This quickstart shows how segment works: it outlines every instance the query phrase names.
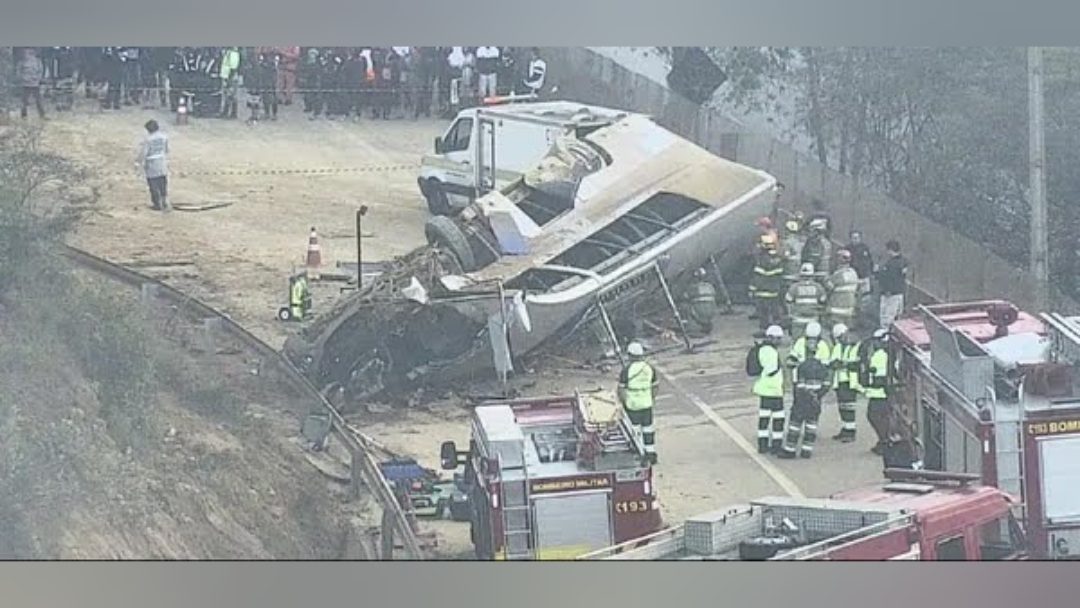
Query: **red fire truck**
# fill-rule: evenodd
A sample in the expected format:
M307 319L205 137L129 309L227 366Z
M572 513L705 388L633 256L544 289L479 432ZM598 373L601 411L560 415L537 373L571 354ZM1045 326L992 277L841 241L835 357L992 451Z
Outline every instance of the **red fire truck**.
M693 517L682 524L654 534L635 543L613 546L579 557L583 559L619 560L804 561L983 560L1017 560L1027 558L1025 534L1011 512L1012 499L999 489L978 484L976 475L888 468L885 482L836 494L825 499L781 497L767 497Z
M469 497L471 536L478 559L530 560L535 559L570 559L594 550L647 535L660 529L662 522L650 468L640 439L613 395L605 393L579 393L568 397L512 400L475 407L472 417L469 451L459 451L452 441L443 443L441 451L442 468L450 470L465 465L464 488Z
M1055 314L1031 315L1006 302L997 300L923 306L895 322L891 329L891 349L895 365L893 382L893 421L921 443L925 469L978 475L982 482L1019 497L1016 514L1026 528L1033 557L1044 559L1076 559L1080 553L1080 330L1080 319Z

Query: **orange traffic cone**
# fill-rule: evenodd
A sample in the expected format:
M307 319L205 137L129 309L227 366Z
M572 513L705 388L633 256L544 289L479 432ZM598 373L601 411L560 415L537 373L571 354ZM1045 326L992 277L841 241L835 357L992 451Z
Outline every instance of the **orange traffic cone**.
M319 269L321 265L321 249L318 240L316 229L312 226L309 238L309 243L307 251L306 264L307 272L310 278L314 279L318 279L319 275Z

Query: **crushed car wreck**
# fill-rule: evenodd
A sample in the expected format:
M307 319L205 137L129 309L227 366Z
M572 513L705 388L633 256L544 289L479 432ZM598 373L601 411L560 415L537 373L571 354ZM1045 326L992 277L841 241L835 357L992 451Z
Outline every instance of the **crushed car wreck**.
M483 191L456 216L434 215L425 226L428 245L391 262L382 274L286 342L285 353L318 387L338 386L352 400L480 373L510 374L518 358L597 319L610 328L609 312L681 281L722 251L748 251L755 218L772 212L776 182L773 176L723 159L673 134L645 116L625 113L607 125L584 133L568 129L533 169L500 190ZM476 184L493 183L481 174L496 164L494 150L477 152L481 175ZM590 110L579 105L555 102L578 112ZM527 104L541 109L553 105Z

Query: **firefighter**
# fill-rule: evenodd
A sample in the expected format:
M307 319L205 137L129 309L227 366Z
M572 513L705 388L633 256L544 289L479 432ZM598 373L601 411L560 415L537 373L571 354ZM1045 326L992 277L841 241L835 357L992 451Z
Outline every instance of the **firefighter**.
M814 277L814 265L806 263L801 266L799 280L790 286L785 297L791 319L791 332L793 339L800 337L808 324L814 322L820 322L821 310L826 301L827 295L825 289Z
M856 403L861 387L858 380L859 360L859 347L856 335L845 324L836 324L833 328L832 333L834 340L830 360L831 366L834 373L832 387L836 394L841 427L840 433L833 436L833 440L849 443L854 441L856 436Z
M821 411L821 400L831 387L829 367L816 357L811 357L802 362L797 368L795 376L794 397L787 431L784 436L781 449L777 455L782 458L791 459L796 457L811 458L817 437L817 426Z
M290 287L290 312L293 319L297 321L302 321L311 308L312 304L310 291L308 285L306 273L302 273L293 277Z
M792 371L792 377L793 381L797 379L798 368L807 360L809 354L812 353L814 358L827 367L831 364L832 349L826 340L822 340L822 327L817 321L807 324L805 334L796 339L793 344L786 360L787 365Z
M713 329L713 320L717 312L716 297L716 290L712 283L707 280L707 274L704 268L700 268L694 272L694 279L687 291L686 300L689 305L689 317L700 328L703 335L709 335Z
M641 343L634 341L627 346L627 351L630 361L622 370L619 380L619 397L636 431L641 435L646 456L652 464L656 464L657 458L655 447L655 431L653 425L653 407L655 395L658 385L658 378L650 364L644 359L644 348Z
M73 47L53 47L51 71L54 79L55 105L57 111L70 111L73 105L75 82L75 57Z
M750 296L755 305L756 313L761 329L780 323L783 316L783 305L781 301L781 293L784 287L783 262L776 247L772 246L764 249L757 257L750 284Z
M828 307L827 311L830 324L844 324L850 327L854 325L858 301L858 276L856 272L851 266L851 253L845 249L841 249L838 254L838 267L826 281L825 286L828 293Z
M867 350L868 355L862 362L863 373L860 382L868 399L867 418L877 437L877 442L872 449L873 453L881 456L887 443L889 430L888 381L890 358L887 348L887 331L878 328L871 337Z
M832 253L832 246L826 235L826 231L828 224L824 218L816 218L809 223L809 235L801 252L801 263L809 263L813 265L818 277L823 278L829 276Z
M802 251L806 241L802 233L802 227L799 219L790 219L785 224L785 234L783 240L783 252L785 267L785 280L789 286L793 284L799 280L799 272L802 262Z
M785 414L783 399L784 389L784 376L778 348L784 334L782 328L777 325L770 325L765 331L764 340L755 346L751 354L750 362L757 365L747 371L758 371L758 377L751 390L759 399L758 422L758 453L766 453L771 450L779 450L784 436Z
M763 247L767 247L771 245L775 246L779 246L779 235L774 227L771 219L767 216L763 216L754 223L760 232L759 241Z

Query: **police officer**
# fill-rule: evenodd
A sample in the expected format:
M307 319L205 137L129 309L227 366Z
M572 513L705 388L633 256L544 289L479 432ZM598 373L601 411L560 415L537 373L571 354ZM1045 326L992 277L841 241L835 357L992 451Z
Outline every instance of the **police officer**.
M820 322L821 310L827 299L825 288L815 279L813 264L805 263L800 270L800 278L788 289L785 299L791 319L791 333L793 337L801 337L807 325L814 322Z
M784 434L785 414L783 398L784 392L784 376L778 347L784 335L780 325L771 325L765 331L764 340L756 346L756 360L760 373L751 390L759 399L758 422L758 453L764 453L780 449Z
M811 458L816 441L818 420L821 413L821 400L830 388L829 378L830 374L829 368L815 356L802 362L797 369L794 391L794 398L788 428L780 451L777 455L782 458L791 459L797 455L803 458Z
M762 329L780 322L783 315L781 299L781 293L784 287L783 264L776 247L772 245L765 248L757 257L750 284L750 295L754 303L757 316Z
M828 305L827 310L829 322L833 324L841 323L850 327L854 325L858 301L858 275L851 266L851 253L845 249L841 249L838 254L838 267L825 282L825 286L828 293Z
M861 388L859 381L859 348L856 336L845 324L836 324L832 331L834 340L830 360L834 374L832 387L836 394L841 425L841 431L832 439L846 443L853 442L856 436L856 401Z
M644 348L640 343L635 341L626 346L630 361L622 370L619 380L619 397L635 430L641 434L646 456L652 464L656 464L657 460L655 445L655 430L653 424L653 408L656 391L658 387L658 378L650 364L644 359Z
M689 305L689 317L701 330L703 335L711 334L713 327L713 322L716 312L716 289L707 279L706 269L700 268L694 272L694 279L689 286L685 298Z
M877 437L877 442L871 451L881 456L888 442L889 422L889 389L888 382L890 363L890 358L887 348L887 331L878 328L873 334L867 349L868 357L862 362L864 382L860 380L868 399L867 418Z

